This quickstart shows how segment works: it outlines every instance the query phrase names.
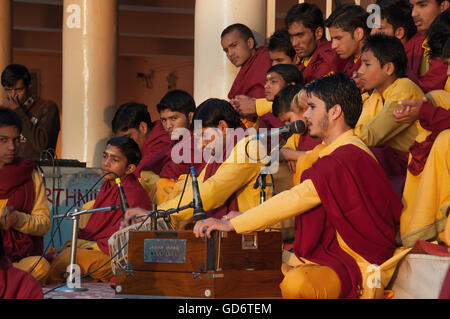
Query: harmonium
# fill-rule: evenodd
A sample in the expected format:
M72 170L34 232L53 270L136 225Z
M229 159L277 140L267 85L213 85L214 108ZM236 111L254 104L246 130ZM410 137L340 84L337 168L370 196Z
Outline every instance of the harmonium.
M282 240L280 232L256 232L244 235L233 232L212 232L211 238L196 238L192 230L178 231L146 230L128 231L126 258L121 260L122 265L113 264L116 284L116 295L168 297L213 298L281 298L279 285L282 280L281 266L282 258Z

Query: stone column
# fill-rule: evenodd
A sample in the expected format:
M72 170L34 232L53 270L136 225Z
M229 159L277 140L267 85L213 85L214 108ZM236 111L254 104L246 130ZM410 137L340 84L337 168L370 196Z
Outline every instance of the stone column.
M69 159L77 159L82 162L86 162L88 167L96 167L100 166L102 154L107 139L112 136L111 127L111 121L116 108L117 92L118 21L118 7L117 0L64 0L63 33L63 85L62 108L62 158Z
M258 46L265 44L266 28L266 1L260 0L196 0L195 9L195 46L194 69L194 99L198 105L205 100L212 97L227 99L227 95L238 70L227 58L221 47L220 40L221 32L228 26L235 23L242 23L248 26L254 33Z
M0 74L8 65L12 63L12 44L11 40L12 28L12 5L11 0L2 0L0 3L0 25L1 23L0 32L0 44L1 42L0 51ZM4 99L6 95L3 89L0 89L0 103Z

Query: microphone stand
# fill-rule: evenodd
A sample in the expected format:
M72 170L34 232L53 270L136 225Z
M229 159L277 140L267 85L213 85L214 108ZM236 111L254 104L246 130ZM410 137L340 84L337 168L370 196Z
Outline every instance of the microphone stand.
M188 204L183 206L178 207L180 208L175 208L169 209L165 211L158 210L152 211L146 214L136 215L134 218L135 220L141 218L150 216L151 220L152 230L157 230L157 220L161 218L166 218L171 215L171 214L176 213L182 210L190 208L194 208L194 203L193 201Z
M70 258L68 282L74 283L74 278L73 278L75 271L74 267L76 260L77 240L77 236L79 224L80 216L89 213L93 213L111 210L116 210L121 208L117 205L107 207L87 210L78 211L76 208L73 213L69 213L66 215L57 215L52 218L67 218L73 220L72 235L72 240ZM80 286L78 287L74 286L72 287L67 286L56 289L56 291L69 292L74 292L87 291L89 288L84 288Z
M267 174L263 174L261 173L258 177L253 187L255 189L259 187L260 189L260 204L262 204L266 199L266 190L267 186L273 186L273 183L267 183Z
M146 214L138 215L134 217L135 219L143 217L146 217L150 215L151 220L151 224L152 230L157 230L157 222L158 218L166 218L172 214L180 211L185 209L192 208L194 209L193 215L193 219L196 220L204 219L207 216L203 209L203 205L201 199L198 188L197 176L194 167L190 167L190 174L192 178L193 194L193 201L186 205L176 208L169 209L165 211L157 210Z

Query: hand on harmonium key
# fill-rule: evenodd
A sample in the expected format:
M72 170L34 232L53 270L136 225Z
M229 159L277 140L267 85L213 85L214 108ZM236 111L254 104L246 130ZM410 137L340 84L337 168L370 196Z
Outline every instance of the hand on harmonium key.
M234 227L229 220L241 214L240 212L231 212L223 217L222 219L210 218L204 220L200 220L195 223L193 230L194 235L198 238L199 237L204 237L211 238L211 232L215 230L222 231L234 231Z

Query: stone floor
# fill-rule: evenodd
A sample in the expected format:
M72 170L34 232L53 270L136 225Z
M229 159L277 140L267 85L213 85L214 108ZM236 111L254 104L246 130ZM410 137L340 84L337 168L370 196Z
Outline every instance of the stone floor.
M82 288L87 288L87 291L70 292L66 292L60 291L55 290L47 293L45 293L58 285L50 285L43 288L44 294L44 299L114 299L116 298L114 289L110 285L106 283L96 282L82 282L81 285Z

